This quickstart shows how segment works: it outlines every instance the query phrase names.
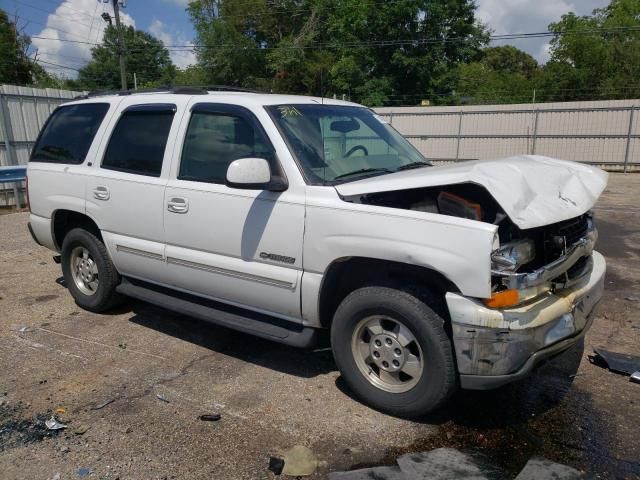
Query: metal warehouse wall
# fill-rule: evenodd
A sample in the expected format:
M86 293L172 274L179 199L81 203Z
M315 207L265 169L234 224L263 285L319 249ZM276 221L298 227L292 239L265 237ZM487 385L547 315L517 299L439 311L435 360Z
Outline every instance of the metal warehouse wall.
M640 100L586 102L452 107L408 107L380 108L374 109L411 141L426 157L438 162L499 158L520 154L537 154L598 165L611 170L636 170L640 169L640 128L638 120Z
M3 85L0 88L0 166L17 165L26 164L32 147L42 126L52 111L60 104L82 94L81 92L53 89L39 89L28 87L23 87Z
M40 89L5 85L1 85L0 90L0 166L23 165L27 163L33 145L42 126L50 114L58 105L83 93L65 90L53 89ZM0 205L15 205L13 184L0 184Z

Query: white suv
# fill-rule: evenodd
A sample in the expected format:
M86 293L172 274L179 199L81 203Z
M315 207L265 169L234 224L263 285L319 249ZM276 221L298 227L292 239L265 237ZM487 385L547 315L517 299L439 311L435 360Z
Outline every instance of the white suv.
M339 370L355 393L372 406L396 415L417 416L442 404L457 388L488 389L524 377L542 360L571 346L585 334L603 290L605 261L593 248L597 237L590 211L607 183L607 174L593 167L541 157L527 156L434 167L381 117L361 105L326 99L241 92L186 89L169 91L91 96L62 105L48 118L27 166L31 213L29 227L36 242L58 252L66 284L78 305L93 312L105 311L126 295L221 325L290 345L310 347L321 329L330 330L332 348Z

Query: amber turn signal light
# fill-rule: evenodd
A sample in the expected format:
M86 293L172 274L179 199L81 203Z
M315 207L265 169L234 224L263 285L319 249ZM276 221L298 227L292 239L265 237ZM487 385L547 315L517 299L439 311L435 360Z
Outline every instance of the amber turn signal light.
M514 289L509 290L505 290L492 294L491 298L484 300L485 305L490 308L502 308L512 306L518 304L519 300L519 295L518 290Z

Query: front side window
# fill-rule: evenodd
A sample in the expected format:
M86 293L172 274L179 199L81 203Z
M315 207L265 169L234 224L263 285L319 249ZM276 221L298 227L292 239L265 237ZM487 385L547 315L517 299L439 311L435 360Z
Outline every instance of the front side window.
M228 167L234 160L251 157L264 158L273 166L275 159L273 148L261 128L247 116L239 113L229 112L213 107L193 110L186 134L178 178L184 180L212 183L224 184Z
M161 173L164 154L176 107L172 105L139 105L141 106L130 107L124 111L113 131L102 162L102 168L146 176L159 177Z
M79 164L83 163L97 131L101 124L109 108L109 103L86 103L59 107L53 112L44 127L33 150L30 160L32 162L60 163L65 164Z
M361 179L367 176L379 175L405 169L422 167L431 165L408 141L389 125L371 111L363 107L327 105L298 104L270 106L267 109L287 142L309 182L315 185L331 185Z

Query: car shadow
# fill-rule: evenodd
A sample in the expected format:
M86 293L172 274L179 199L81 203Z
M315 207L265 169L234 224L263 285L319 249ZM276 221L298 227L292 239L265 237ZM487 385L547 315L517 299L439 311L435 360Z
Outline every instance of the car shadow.
M523 423L532 417L538 416L556 407L568 394L575 378L584 352L584 343L582 340L571 348L552 358L535 370L526 379L492 390L484 391L458 390L442 407L427 415L413 420L424 424L439 425L451 422L461 426L477 428L499 428ZM358 401L341 376L336 381L336 386L346 395Z
M243 361L287 374L305 378L309 378L335 371L336 367L331 352L325 348L327 342L323 338L313 351L295 348L239 332L190 317L181 315L149 304L131 300L130 307L134 314L129 320L136 324L225 355L232 356Z
M479 428L497 428L524 423L533 416L540 415L560 404L570 390L584 352L584 342L580 342L570 349L549 360L538 368L526 379L494 390L486 391L459 390L443 407L424 417L412 420L427 424L442 424L453 421L457 425ZM129 304L134 315L128 320L139 325L241 360L280 372L304 378L311 378L337 370L332 354L328 347L328 340L325 336L314 350L305 350L291 347L235 331L142 302L133 301ZM359 401L341 376L336 379L336 385L346 396Z

